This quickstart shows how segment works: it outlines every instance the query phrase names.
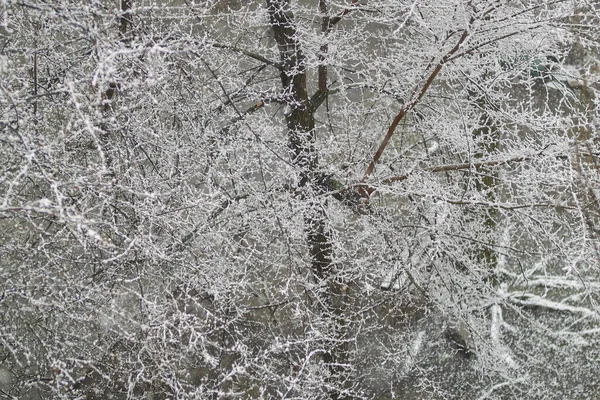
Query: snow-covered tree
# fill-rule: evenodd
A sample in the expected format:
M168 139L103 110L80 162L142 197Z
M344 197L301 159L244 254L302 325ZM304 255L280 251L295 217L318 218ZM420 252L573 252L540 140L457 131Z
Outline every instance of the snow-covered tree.
M0 394L9 398L208 398L292 398L303 399L474 398L590 398L599 395L600 294L598 180L599 5L583 0L377 0L94 0L0 0Z

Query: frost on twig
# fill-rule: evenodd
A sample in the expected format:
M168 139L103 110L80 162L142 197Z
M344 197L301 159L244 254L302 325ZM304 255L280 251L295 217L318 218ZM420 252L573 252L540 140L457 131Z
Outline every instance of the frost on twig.
M568 386L567 370L594 374L594 358L580 356L600 341L595 301L600 288L594 249L598 196L581 194L598 186L597 97L582 98L593 89L591 63L572 67L591 70L557 91L542 61L552 52L560 64L577 40L555 25L573 13L573 2L514 1L360 0L48 1L0 1L0 396L58 398L285 398L325 400L347 398L574 398L569 392L528 395L542 387ZM573 21L591 37L598 37L597 9ZM600 44L589 39L579 50L597 52ZM577 266L578 276L561 276L565 265Z

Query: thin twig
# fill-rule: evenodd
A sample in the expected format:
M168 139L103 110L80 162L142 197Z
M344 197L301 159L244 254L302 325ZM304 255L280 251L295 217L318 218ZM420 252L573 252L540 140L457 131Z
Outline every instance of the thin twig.
M212 46L218 48L231 50L235 52L238 52L256 60L272 66L280 70L283 68L282 63L272 61L260 55L238 47L234 46L217 43L213 43Z

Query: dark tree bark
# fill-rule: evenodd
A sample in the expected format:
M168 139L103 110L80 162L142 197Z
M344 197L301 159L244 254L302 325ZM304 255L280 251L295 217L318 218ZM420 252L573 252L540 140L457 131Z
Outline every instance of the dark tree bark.
M344 285L335 279L332 242L325 210L326 201L322 195L328 190L327 185L319 168L318 154L315 148L315 123L314 112L322 100L321 96L313 96L317 100L313 103L308 93L305 57L298 42L293 14L289 7L289 0L267 0L269 20L278 46L281 62L280 75L283 91L287 95L285 116L289 141L290 157L299 174L298 188L306 205L303 216L307 243L310 253L312 274L316 282L326 288L318 302L321 306L320 312L335 321L335 336L331 342L329 351L323 354L322 360L328 367L332 377L332 387L340 388L345 370L343 366L346 355L342 341L344 322L343 311ZM335 399L342 398L338 389L330 390L330 398ZM319 80L323 82L325 72L321 69Z
M119 28L120 32L123 36L127 33L129 24L131 26L132 19L132 15L131 11L132 5L132 0L121 0L121 14L119 18Z
M283 90L286 95L287 110L285 114L288 131L290 154L293 164L299 171L299 178L298 187L307 203L307 208L305 212L305 221L307 233L307 238L311 253L313 273L318 280L322 280L326 278L331 267L332 261L332 250L326 223L326 217L322 206L316 195L324 191L325 187L320 181L318 157L315 147L315 123L314 114L308 94L305 59L300 46L295 39L296 33L292 14L289 9L287 0L267 0L270 21L279 50L282 65L280 74Z

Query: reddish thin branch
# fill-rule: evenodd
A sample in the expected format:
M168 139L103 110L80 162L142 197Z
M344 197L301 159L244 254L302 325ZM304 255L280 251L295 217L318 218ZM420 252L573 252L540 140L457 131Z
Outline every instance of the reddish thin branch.
M404 105L397 114L389 128L385 137L381 143L366 171L360 183L364 183L373 172L376 164L380 158L399 124L406 115L408 113L414 109L424 96L441 70L444 65L460 48L467 38L469 30L466 28L456 44L438 63L429 76L422 88L419 90L417 85L414 91L417 95L412 97L414 98ZM358 188L363 196L368 196L365 187ZM470 27L474 21L474 17L472 17L469 22Z
M488 167L511 163L521 162L530 160L537 156L543 155L543 151L532 155L515 157L502 160L492 160L469 163L452 164L423 168L417 169L403 175L385 178L380 182L383 184L389 184L406 180L412 175L419 172L427 172L432 173L464 170L477 169L483 167ZM358 186L360 194L364 197L370 196L376 189L361 182Z
M504 160L498 160L486 161L471 163L465 163L445 165L425 168L418 170L422 171L435 173L440 172L454 171L470 169L477 169L483 167L489 167L509 163L526 161L531 159L530 155L529 156L516 157ZM387 184L395 182L399 182L407 179L414 171L413 172L403 175L387 178L381 181L382 183Z
M353 11L353 8L347 8L335 17L328 20L327 31L328 32L338 23L340 22L343 17ZM353 5L359 2L357 1L359 0L352 0L351 4Z

